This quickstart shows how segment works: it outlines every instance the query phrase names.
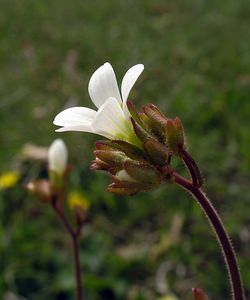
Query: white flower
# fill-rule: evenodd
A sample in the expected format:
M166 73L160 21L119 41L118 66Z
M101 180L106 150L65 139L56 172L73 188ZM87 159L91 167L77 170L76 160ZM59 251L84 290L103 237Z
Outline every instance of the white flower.
M49 148L48 153L48 158L49 170L61 176L65 172L67 164L67 160L68 156L67 149L64 143L61 139L56 139L51 145Z
M111 140L118 139L124 140L133 143L133 144L138 142L137 138L134 133L130 120L130 115L126 103L131 89L142 72L144 68L143 64L138 64L132 67L128 70L123 78L121 86L121 95L120 93L114 71L112 67L109 63L105 63L95 71L90 79L88 89L91 99L98 109L97 111L86 107L75 107L64 110L56 116L53 123L58 126L62 126L62 128L58 129L59 132L68 131L80 131L89 132L101 135Z

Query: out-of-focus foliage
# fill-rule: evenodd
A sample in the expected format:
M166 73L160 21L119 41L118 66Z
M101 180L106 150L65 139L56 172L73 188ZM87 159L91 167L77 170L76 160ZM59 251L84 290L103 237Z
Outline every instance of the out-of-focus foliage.
M73 299L74 283L71 260L70 243L50 208L28 195L22 188L29 179L46 177L45 163L29 160L21 161L20 151L24 144L31 143L47 147L59 134L69 147L70 161L75 167L71 175L70 189L81 189L91 203L87 223L83 229L81 243L81 260L84 273L85 287L88 300L115 299L148 300L177 295L178 299L192 299L191 287L198 286L209 292L210 299L229 299L229 289L226 272L222 266L223 260L205 218L199 208L188 195L174 186L163 186L153 192L132 197L119 198L104 192L109 179L103 174L89 172L88 165L93 157L91 153L96 137L82 133L55 133L52 121L55 115L65 107L91 104L87 91L88 80L95 69L106 61L111 61L118 73L118 79L131 65L141 62L145 64L145 72L129 96L138 107L149 102L157 104L164 113L172 117L179 116L183 122L190 151L200 164L205 180L205 188L221 214L234 243L249 298L250 266L250 219L249 215L250 145L249 127L250 109L250 41L249 37L250 15L249 1L161 0L118 1L86 0L69 1L63 0L1 0L0 29L0 142L0 175L11 169L21 171L23 176L15 187L0 190L0 294L3 300L15 295L21 299L37 300L58 299ZM182 166L178 165L178 170L183 171Z

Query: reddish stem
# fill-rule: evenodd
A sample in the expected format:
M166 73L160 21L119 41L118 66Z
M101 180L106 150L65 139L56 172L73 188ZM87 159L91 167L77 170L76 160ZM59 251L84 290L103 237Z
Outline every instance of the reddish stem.
M221 247L222 251L226 264L229 275L232 292L233 300L245 300L245 296L240 273L238 265L237 260L231 241L218 214L210 201L202 191L196 186L188 180L184 178L175 172L173 172L172 177L175 182L180 186L190 192L193 197L199 204L202 208L205 214L208 218L209 222L215 233L218 241Z
M77 288L76 299L79 300L83 300L83 293L81 281L81 274L80 263L79 250L78 239L78 235L72 235L72 244L74 260L75 271L76 283Z
M181 149L182 158L192 178L192 184L197 187L201 187L203 182L202 179L202 175L201 177L200 171L196 163L189 153L183 148L184 149Z

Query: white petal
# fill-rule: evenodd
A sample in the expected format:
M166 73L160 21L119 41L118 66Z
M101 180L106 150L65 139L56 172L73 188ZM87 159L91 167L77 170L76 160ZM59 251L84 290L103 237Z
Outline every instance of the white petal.
M93 110L85 107L74 107L65 110L59 113L55 118L53 122L54 124L59 126L63 126L64 127L56 130L56 131L60 132L67 131L76 131L93 132L91 125L95 117L96 113L97 112Z
M117 173L116 174L117 179L121 181L134 182L138 182L133 178L124 170L122 170Z
M68 155L66 146L65 146L64 142L60 139L56 139L51 145L48 151L48 155L49 169L61 175L62 174L63 174L66 168Z
M85 107L72 107L74 108L69 108L59 113L55 118L53 122L55 125L62 126L75 126L84 125L88 124L92 122L97 112L93 110Z
M123 102L123 104L125 104L128 98L130 92L136 81L144 69L144 65L142 64L137 64L129 69L124 76L122 82L121 86L121 90Z
M93 130L91 124L85 124L87 125L73 126L67 126L57 129L56 132L60 132L73 131L77 131L88 132L93 133Z
M105 63L105 64L98 68L94 73L90 79L88 88L89 94L93 102L96 106L98 109L108 98L112 97L116 99L119 103L121 103L121 99L119 89L117 83L116 77L114 71L112 67L109 63Z
M115 98L109 98L99 109L96 115L95 119L92 124L93 129L96 133L104 136L110 139L118 139L122 137L122 136L126 137L129 124L128 125L120 105L116 100Z

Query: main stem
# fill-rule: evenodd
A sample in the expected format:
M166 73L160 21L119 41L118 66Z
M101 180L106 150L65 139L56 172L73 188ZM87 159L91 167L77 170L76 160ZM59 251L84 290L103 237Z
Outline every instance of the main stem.
M221 247L227 267L230 279L231 288L232 290L233 300L245 300L245 296L238 265L237 260L232 244L228 235L218 214L212 204L203 192L196 186L186 179L175 172L173 172L173 179L177 184L191 193L195 199L201 206L209 221L216 234L217 239Z
M79 238L80 230L78 230L74 231L66 216L65 215L63 207L62 207L60 202L57 202L53 207L56 212L61 220L66 230L69 234L71 238L72 248L73 252L74 264L75 275L76 283L76 300L83 300L83 292L81 278L80 259L79 255L79 251L78 238Z

